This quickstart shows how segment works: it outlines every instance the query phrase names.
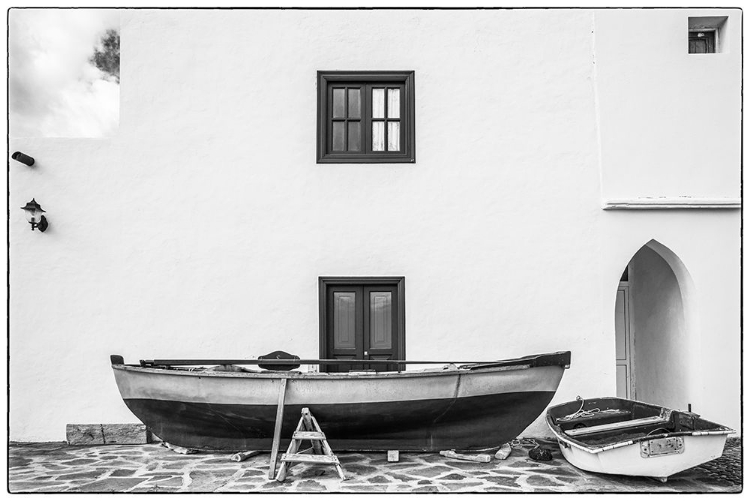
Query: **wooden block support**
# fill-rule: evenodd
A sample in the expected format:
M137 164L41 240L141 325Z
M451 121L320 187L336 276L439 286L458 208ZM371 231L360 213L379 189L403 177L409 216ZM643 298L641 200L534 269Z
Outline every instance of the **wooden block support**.
M231 461L240 462L244 461L248 459L257 455L261 454L261 451L253 450L255 451L250 451L237 453L229 457Z
M458 459L468 461L478 462L483 463L488 463L492 461L492 456L485 454L467 455L469 454L459 454L452 450L439 451L440 455L453 459Z
M128 423L126 424L66 424L66 439L69 445L103 445L116 444L135 445L151 443L151 434L144 424L136 423Z
M387 458L388 462L398 462L399 460L399 451L397 450L391 450L387 451Z

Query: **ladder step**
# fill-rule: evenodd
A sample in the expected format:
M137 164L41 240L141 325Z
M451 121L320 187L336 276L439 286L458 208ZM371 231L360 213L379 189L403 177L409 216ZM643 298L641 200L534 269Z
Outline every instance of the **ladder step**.
M338 465L339 463L338 459L334 456L317 455L305 454L283 454L281 458L282 463L283 462L316 463L317 464L333 464Z
M325 434L321 432L313 431L295 431L293 435L293 439L308 440L325 440Z

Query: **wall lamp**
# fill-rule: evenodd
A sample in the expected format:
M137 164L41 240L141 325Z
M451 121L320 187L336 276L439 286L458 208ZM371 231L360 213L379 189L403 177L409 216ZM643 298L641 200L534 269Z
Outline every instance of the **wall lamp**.
M28 166L33 166L35 162L35 159L21 152L17 151L12 154L12 158Z
M48 226L47 218L41 213L45 212L39 204L33 198L32 201L28 202L22 209L26 211L26 216L28 221L31 225L33 232L35 228L38 228L40 232L44 232Z

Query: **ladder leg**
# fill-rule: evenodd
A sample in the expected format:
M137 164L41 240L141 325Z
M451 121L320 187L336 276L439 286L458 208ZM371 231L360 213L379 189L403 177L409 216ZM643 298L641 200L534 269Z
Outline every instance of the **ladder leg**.
M332 456L337 459L334 465L341 480L346 480L345 472L343 470L338 461L338 459L334 454L326 439L321 440L322 444L323 453L328 456ZM317 431L321 431L318 423L314 416L310 415L313 425Z
M276 476L276 481L282 482L285 480L289 466L289 462L283 461ZM287 450L287 454L293 454L297 453L301 442L301 440L292 439L289 445ZM302 418L298 424L297 429L298 431L302 429L304 424Z
M306 431L322 431L314 429L309 411L306 407L303 411L303 418L305 425ZM322 451L321 446L318 440L310 440L313 448L314 454L321 455Z
M280 437L283 418L284 404L287 381L287 378L282 378L280 381L279 395L278 400L277 411L271 455L268 479L270 480L274 479L279 446L280 444Z

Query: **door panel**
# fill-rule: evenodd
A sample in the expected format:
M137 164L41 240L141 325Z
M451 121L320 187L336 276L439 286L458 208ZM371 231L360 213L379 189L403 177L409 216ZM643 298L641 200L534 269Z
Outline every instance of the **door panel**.
M333 343L334 349L342 350L351 349L356 349L356 292L334 292L333 317Z
M619 364L616 367L616 394L618 398L628 398L628 381L627 366Z
M616 359L616 379L617 397L632 399L636 398L633 389L634 385L633 376L633 344L630 326L630 312L629 289L629 285L620 285L617 292L615 310L615 337Z
M343 360L362 359L364 350L362 341L363 333L362 300L362 288L354 286L338 286L330 287L327 293L328 299L327 323L328 327L327 338L328 353L326 358ZM336 367L338 371L362 370L364 366L360 364L343 364ZM332 371L330 367L326 370Z
M369 292L369 345L370 349L392 349L392 298L390 292Z
M393 333L397 330L394 299L397 293L395 286L370 286L363 289L365 301L364 314L365 331L364 344L365 359L389 360L397 359L395 347L393 341ZM370 365L368 368L380 371L392 371L397 370L397 365Z

